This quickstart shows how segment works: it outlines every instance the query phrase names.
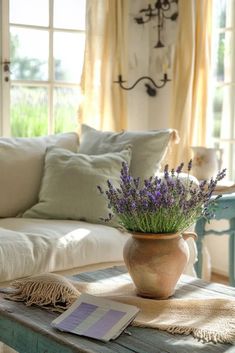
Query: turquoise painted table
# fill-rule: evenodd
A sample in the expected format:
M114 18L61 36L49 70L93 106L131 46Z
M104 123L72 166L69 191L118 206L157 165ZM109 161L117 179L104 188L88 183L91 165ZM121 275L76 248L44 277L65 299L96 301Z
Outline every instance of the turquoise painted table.
M50 324L58 315L36 307L26 307L23 303L8 301L0 297L0 340L15 349L20 353L190 353L225 353L223 352L235 353L235 346L228 344L203 343L194 338L190 335L175 335L162 331L154 329L129 326L128 333L123 332L116 340L105 343L99 341L67 333L63 333L52 328ZM210 297L235 298L235 288L218 284L205 282L200 279L183 275L178 283L174 298L191 298ZM76 275L75 279L89 282L97 281L101 281L108 278L115 282L120 280L120 276L129 281L130 279L124 268L116 267L108 269Z
M217 220L225 219L229 221L229 229L221 231L213 230L205 230L206 223L205 219L201 219L197 221L195 228L195 232L197 233L198 237L196 244L197 244L198 254L198 261L195 266L196 270L198 276L201 277L202 273L202 263L203 261L202 256L202 252L203 240L207 235L212 234L218 236L225 234L225 233L229 235L229 282L231 286L235 286L235 193L230 194L224 194L218 201L218 207L216 211L215 218Z

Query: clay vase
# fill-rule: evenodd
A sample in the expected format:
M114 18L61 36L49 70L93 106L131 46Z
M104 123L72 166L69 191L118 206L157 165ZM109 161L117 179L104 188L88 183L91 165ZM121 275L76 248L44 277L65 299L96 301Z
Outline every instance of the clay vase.
M132 233L130 238L127 241L124 247L123 252L124 261L136 288L137 294L143 297L161 299L165 299L173 295L175 291L175 287L189 259L189 250L187 242L185 240L189 237L197 238L196 233L190 232L186 232L182 234L178 233L150 234L152 233Z

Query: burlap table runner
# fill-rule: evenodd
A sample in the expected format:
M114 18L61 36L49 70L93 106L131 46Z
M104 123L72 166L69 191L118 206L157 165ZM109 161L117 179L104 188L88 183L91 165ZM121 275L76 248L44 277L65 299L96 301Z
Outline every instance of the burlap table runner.
M104 283L97 283L73 282L74 286L80 291L128 304L134 305L140 308L140 312L132 323L135 326L150 327L166 331L172 333L183 334L187 335L191 334L196 338L206 342L225 343L235 343L235 299L212 298L178 299L171 298L166 300L156 300L143 298L136 295L134 287L132 283L119 283L106 280Z

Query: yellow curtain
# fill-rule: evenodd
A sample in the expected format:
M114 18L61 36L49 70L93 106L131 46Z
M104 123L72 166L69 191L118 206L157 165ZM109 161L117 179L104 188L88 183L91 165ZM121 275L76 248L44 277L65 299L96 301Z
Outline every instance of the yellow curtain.
M179 3L178 36L175 48L174 64L173 71L173 82L172 99L170 121L170 126L178 130L180 138L180 142L171 153L171 165L176 166L182 161L187 163L191 157L191 151L190 146L202 145L206 145L206 121L208 106L209 95L208 88L209 84L210 56L212 17L212 0L180 0Z
M118 131L126 128L127 115L126 96L124 91L118 85L112 82L118 78L118 74L126 76L127 54L127 37L128 15L129 0L87 0L86 27L86 40L84 64L81 84L82 88L83 99L78 114L79 123L85 123L97 129Z

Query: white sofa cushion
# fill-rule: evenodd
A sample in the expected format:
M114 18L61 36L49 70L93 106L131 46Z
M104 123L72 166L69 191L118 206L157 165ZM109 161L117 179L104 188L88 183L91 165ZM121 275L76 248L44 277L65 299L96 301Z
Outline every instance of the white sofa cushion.
M9 218L7 219L0 219L0 283L31 275L38 274L45 272L58 272L94 264L116 262L123 261L122 250L128 235L115 228L103 225L97 225L84 222L74 221L51 220L16 218Z
M123 247L129 236L128 233L122 232L118 229L103 225L98 225L77 221L50 220L18 218L9 218L7 219L0 219L0 287L5 282L35 274L39 274L44 272L75 273L81 272L86 266L98 268L107 264L107 267L113 264L123 262ZM196 260L196 251L195 242L189 238L188 243L190 251L190 257L188 265L183 272L195 276L193 266Z
M24 212L27 209L37 202L43 170L45 152L47 147L52 146L57 146L76 152L78 148L78 135L74 132L66 133L42 137L26 138L0 138L0 217L12 217Z

